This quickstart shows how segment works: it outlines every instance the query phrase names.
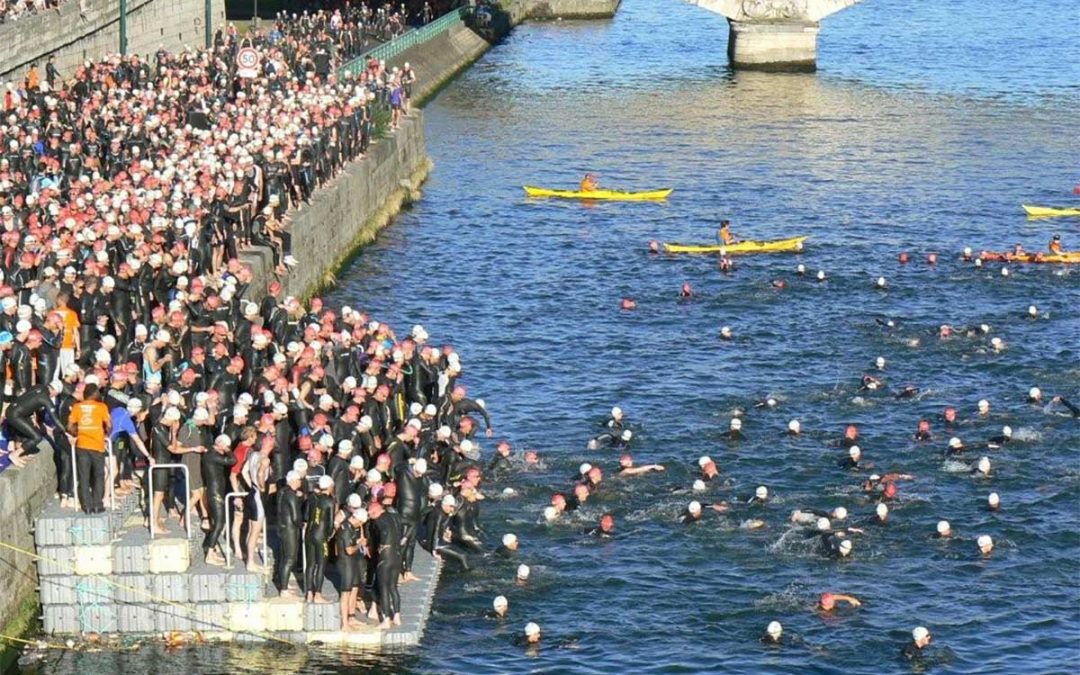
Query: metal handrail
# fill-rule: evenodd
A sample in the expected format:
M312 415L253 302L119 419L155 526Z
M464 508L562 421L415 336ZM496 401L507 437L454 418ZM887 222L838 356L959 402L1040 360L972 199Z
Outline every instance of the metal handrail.
M164 464L156 464L148 467L149 474L148 479L148 488L150 509L153 509L153 499L154 491L153 486L154 478L153 480L154 471L160 469L171 469L178 468L183 470L185 483L185 515L184 519L187 538L191 538L190 476L188 467L181 463L168 463ZM149 524L150 536L153 540L157 513L149 513Z
M463 6L451 11L439 18L421 27L409 30L390 40L371 49L341 66L338 70L340 75L349 74L354 75L365 68L367 61L373 58L380 60L388 60L415 46L420 45L447 30L452 26L464 20L472 11L472 6Z
M106 439L106 452L107 456L106 467L105 485L110 503L110 510L115 512L116 508L115 493L112 482L112 465L114 457L112 439ZM78 483L79 485L77 458L76 452L77 448L75 442L69 443L71 450L71 468L73 496L76 510L80 510L82 506L79 498ZM110 520L109 534L111 539L112 529Z

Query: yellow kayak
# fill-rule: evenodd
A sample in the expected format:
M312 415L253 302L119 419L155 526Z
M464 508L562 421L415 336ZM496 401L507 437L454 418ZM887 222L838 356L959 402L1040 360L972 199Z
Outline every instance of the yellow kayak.
M663 250L668 253L699 253L744 254L782 252L799 252L803 250L803 242L809 237L801 236L787 239L768 241L741 241L730 245L724 246L717 244L691 244L663 243Z
M1066 208L1032 206L1030 205L1021 205L1029 217L1052 217L1075 216L1080 216L1080 208L1064 207Z
M628 192L602 189L591 191L549 189L530 186L523 186L529 197L549 197L575 199L626 201L647 201L664 200L672 193L673 189L665 189L637 192Z

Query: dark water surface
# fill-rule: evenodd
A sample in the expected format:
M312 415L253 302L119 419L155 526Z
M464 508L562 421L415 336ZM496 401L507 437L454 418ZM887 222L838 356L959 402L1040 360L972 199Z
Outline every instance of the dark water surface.
M499 436L542 452L546 468L510 480L520 495L504 500L492 485L482 511L491 538L516 531L533 576L527 589L512 587L513 564L495 562L467 575L445 574L422 650L376 659L317 651L222 647L65 657L52 672L357 672L369 668L439 672L910 672L897 656L915 624L930 626L937 644L925 670L964 673L1075 672L1080 665L1080 425L1056 408L1025 404L1030 385L1080 400L1080 273L1050 265L976 270L955 261L961 248L1043 247L1055 231L1080 249L1078 220L1025 221L1019 203L1070 203L1080 147L1080 48L1073 0L868 2L825 20L816 75L731 74L726 67L726 25L721 17L673 0L625 0L614 22L523 25L427 107L428 149L436 165L422 199L344 272L330 302L366 308L403 331L416 322L461 352L471 393L487 400ZM871 514L833 444L849 421L861 425L865 458L879 470L911 471L887 528L857 539L850 561L821 560L785 523L793 508L846 506L856 520ZM667 473L614 484L569 521L548 528L537 523L548 498L585 459L613 471L615 452L585 450L585 442L614 403L640 428L632 449L638 462L663 462ZM733 219L737 235L762 239L810 234L804 255L741 258L733 276L720 275L714 258L650 257L647 240L708 241L720 216ZM674 525L701 454L717 459L725 478L702 501L745 495L764 484L775 494L762 531L739 530L740 513L689 529ZM938 415L947 404L960 409L959 437L976 444L1011 424L1019 441L990 453L994 477L980 481L941 459L948 434L935 417L936 442L917 446L909 440L920 416ZM627 188L677 187L668 204L585 204L524 200L520 185L568 186L591 169L608 185ZM913 383L923 390L914 401L856 391L880 354L890 389ZM722 440L732 412L771 394L781 402L775 411L750 410L739 445ZM812 607L824 589L856 594L865 606L824 619ZM757 638L774 618L799 639L795 646L769 650ZM532 619L548 634L537 654L513 646L510 639ZM992 326L986 337L936 340L932 332L940 324ZM615 513L620 535L604 543L582 535L606 510ZM481 616L499 592L509 596L512 620L500 625ZM951 521L959 539L945 544L930 538L940 517ZM978 559L973 539L986 532L998 543L992 558ZM796 264L829 273L825 284L794 276ZM795 441L781 433L790 418L801 419L805 434ZM989 492L1000 492L1004 509L994 515L983 508ZM692 283L699 297L684 303L675 297L683 280ZM980 397L993 405L988 420L974 414ZM637 297L639 310L619 311L622 296ZM733 344L717 339L722 324L735 330ZM922 262L929 250L942 254L936 269ZM886 331L873 318L894 317L899 327ZM899 250L912 251L914 263L898 266ZM889 278L889 291L871 288L878 275ZM989 349L994 335L1008 343L1003 353ZM1041 319L1025 319L1028 304L1038 305ZM789 281L783 292L769 288L776 277Z

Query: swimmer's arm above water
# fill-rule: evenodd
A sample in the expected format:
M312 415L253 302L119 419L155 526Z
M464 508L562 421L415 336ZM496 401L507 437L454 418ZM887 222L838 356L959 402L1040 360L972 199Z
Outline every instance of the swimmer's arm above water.
M1080 417L1080 408L1062 396L1054 396L1052 400L1053 403L1059 403L1069 409L1074 417Z

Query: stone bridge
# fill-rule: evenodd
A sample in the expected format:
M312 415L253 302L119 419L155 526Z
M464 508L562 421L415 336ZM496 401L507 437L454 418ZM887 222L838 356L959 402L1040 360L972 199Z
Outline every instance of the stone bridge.
M727 17L729 24L728 56L733 67L785 71L812 71L816 69L816 44L821 19L862 0L688 0L694 4Z

